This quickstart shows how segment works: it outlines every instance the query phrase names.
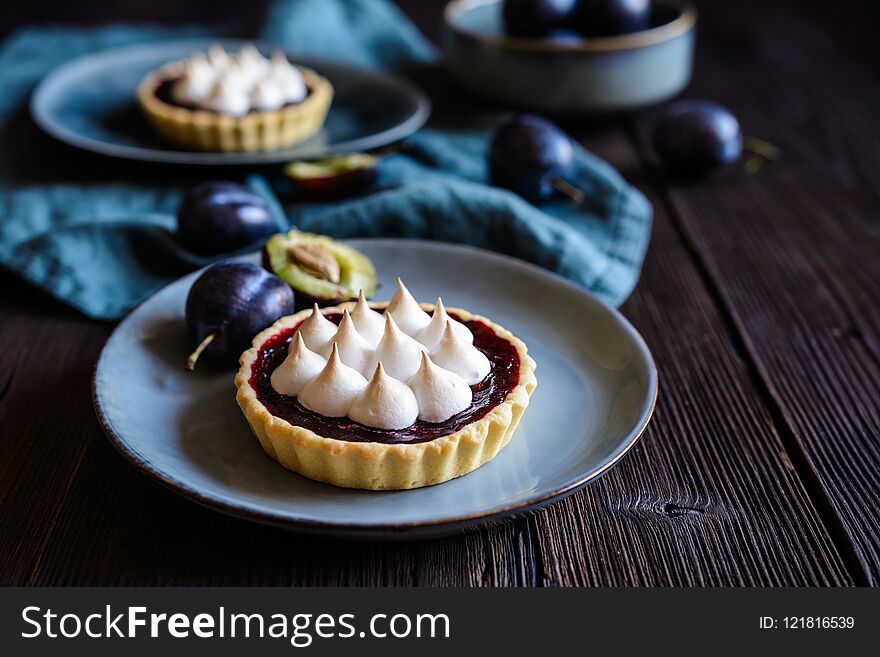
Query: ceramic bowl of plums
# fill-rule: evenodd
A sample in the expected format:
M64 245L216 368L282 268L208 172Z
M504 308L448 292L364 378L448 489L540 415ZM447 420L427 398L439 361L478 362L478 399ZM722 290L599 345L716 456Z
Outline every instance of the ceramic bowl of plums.
M606 113L649 106L671 98L683 90L691 77L697 12L689 0L453 0L445 11L444 52L449 75L470 92L502 103L541 112L560 114L579 112Z

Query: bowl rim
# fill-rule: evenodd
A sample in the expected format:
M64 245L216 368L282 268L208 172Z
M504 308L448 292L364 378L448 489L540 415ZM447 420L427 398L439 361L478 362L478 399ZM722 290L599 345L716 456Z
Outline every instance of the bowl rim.
M455 17L464 12L480 6L498 3L503 0L453 0L444 8L444 22L447 29L461 37L482 44L486 44L509 50L553 53L557 52L580 53L611 52L641 48L671 40L693 29L697 19L697 9L691 0L651 0L652 4L656 3L678 11L679 15L668 23L637 32L615 36L588 38L576 43L564 43L538 38L528 38L505 35L491 35L461 27L454 22Z

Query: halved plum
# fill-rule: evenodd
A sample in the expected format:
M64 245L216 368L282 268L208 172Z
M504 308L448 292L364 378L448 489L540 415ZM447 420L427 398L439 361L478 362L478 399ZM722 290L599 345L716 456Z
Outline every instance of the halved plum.
M377 286L377 276L372 262L363 254L354 248L327 236L293 230L287 233L276 234L268 240L263 250L263 266L289 284L295 293L298 310L310 307L316 302L320 307L340 304L344 301L357 299L360 289L368 298L375 294Z
M291 181L296 191L307 197L318 199L334 199L352 195L366 190L378 179L381 157L364 153L351 153L332 156L318 160L292 162L285 167L284 172Z

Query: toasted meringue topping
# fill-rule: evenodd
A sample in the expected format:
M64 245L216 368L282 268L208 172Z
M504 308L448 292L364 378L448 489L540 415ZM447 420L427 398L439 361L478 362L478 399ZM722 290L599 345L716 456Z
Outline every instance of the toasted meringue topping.
M357 371L344 364L340 359L337 347L334 343L326 365L316 377L304 385L300 391L298 397L299 402L306 408L327 417L339 417L346 416L354 403L364 391L367 385L366 379Z
M432 360L438 365L453 372L462 378L469 386L478 383L491 371L491 364L484 354L477 349L473 345L462 339L453 327L451 321L448 321L440 341L431 353Z
M171 90L173 101L233 116L242 116L253 110L266 111L279 109L287 104L300 103L309 93L301 71L289 62L282 52L273 53L271 61L265 57L251 44L245 45L238 54L230 55L220 45L214 44L206 54L198 54L183 61L183 73L175 82Z
M469 343L473 343L473 335L469 329L463 324L451 318L446 311L441 298L437 297L435 307L430 322L417 336L418 340L430 350L436 347L442 337L443 332L448 322L452 325L453 329L461 339Z
M301 334L306 346L311 350L317 353L323 352L335 335L337 331L337 326L325 317L315 302L312 313L299 327L297 332Z
M331 349L331 345L337 347L342 362L352 368L362 373L366 372L368 367L371 363L373 352L371 345L360 334L354 324L347 308L343 313L343 317L336 331L329 344L324 348L323 355L328 356Z
M420 352L425 350L424 346L401 331L390 314L386 311L384 335L377 346L371 364L371 369L381 362L388 374L402 381L406 381L415 373L419 366Z
M357 303L351 314L352 319L357 330L372 347L376 346L382 338L385 328L385 320L383 314L375 311L368 306L363 290L360 290Z
M454 373L436 365L427 354L423 352L419 369L408 383L416 398L419 410L418 419L428 422L436 423L445 421L469 407L472 401L472 392L470 386L460 377Z
M273 372L270 379L273 389L278 393L292 396L296 396L305 384L314 378L324 369L326 362L324 358L307 348L301 334L297 333L291 342L286 359Z
M381 363L379 363L370 381L362 395L355 401L347 414L351 419L367 426L387 430L396 430L403 429L413 424L419 416L419 406L413 393L407 385L386 373Z
M386 312L391 314L402 332L410 336L415 336L427 326L431 319L429 315L424 311L405 286L400 278L397 278L398 290L389 303Z
M279 393L297 397L305 408L330 417L346 416L366 426L388 430L404 429L417 420L434 423L443 422L467 409L472 403L471 386L483 380L491 370L490 360L473 345L473 335L467 326L451 318L438 297L432 317L428 316L399 280L399 290L383 314L370 308L362 291L354 308L344 310L338 326L328 319L315 304L311 313L297 328L286 358L271 375L271 385ZM415 337L406 334L395 321L398 316L413 326L424 324Z

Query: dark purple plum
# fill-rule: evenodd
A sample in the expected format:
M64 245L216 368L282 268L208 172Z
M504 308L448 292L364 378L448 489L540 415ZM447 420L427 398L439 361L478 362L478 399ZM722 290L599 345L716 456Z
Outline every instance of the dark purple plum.
M711 101L686 100L673 103L665 109L656 123L653 142L657 153L666 168L673 171L690 175L703 175L739 159L743 148L743 139L738 120L727 109Z
M532 114L522 114L497 128L491 140L488 161L491 179L494 185L509 189L533 203L545 201L554 196L561 185L567 185L566 179L571 177L573 170L574 151L570 138L551 122Z
M197 347L187 359L186 368L192 370L200 358L226 364L234 363L251 342L254 336L279 318L294 313L294 293L288 284L257 265L238 262L222 262L214 265L205 270L192 286L186 299L185 314L190 334Z
M578 0L504 0L502 8L502 15L506 32L511 35L525 37L542 37L556 28L563 27L573 16Z
M266 238L276 231L276 225L270 208L265 200L242 185L223 181L211 181L200 184L187 192L178 211L177 236L182 246L193 253L201 255L214 255L232 252Z
M350 153L348 154L336 155L317 160L292 162L285 167L284 172L298 193L310 198L319 199L336 199L362 192L375 183L378 178L382 158L364 153Z
M579 0L574 23L578 30L586 36L591 37L613 36L641 31L650 28L651 0Z

